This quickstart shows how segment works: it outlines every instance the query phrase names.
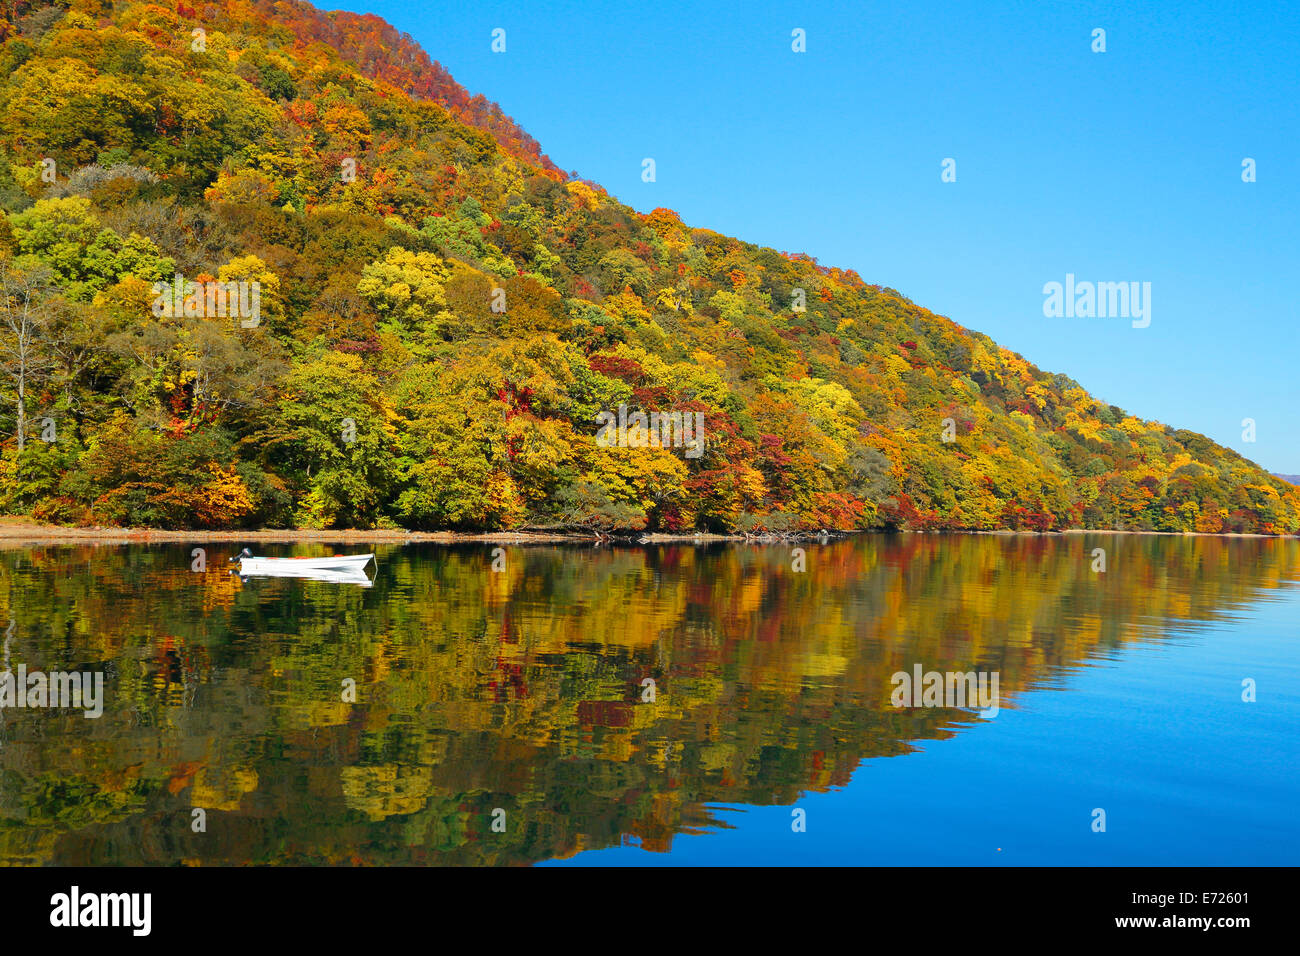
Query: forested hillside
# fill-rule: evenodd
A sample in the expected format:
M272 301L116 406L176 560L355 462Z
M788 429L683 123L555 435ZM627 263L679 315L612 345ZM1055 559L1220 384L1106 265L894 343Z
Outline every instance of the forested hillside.
M498 107L466 92L409 40L375 17L322 12L295 2L135 3L0 3L0 430L0 510L61 523L220 527L588 528L682 532L845 528L1058 529L1072 527L1292 534L1300 528L1300 490L1201 435L1140 419L891 290L811 259L691 227L667 208L640 215L593 184L560 172ZM603 444L599 415L674 412L702 422L702 445ZM256 289L254 318L212 313L217 282ZM162 284L179 290L177 309L159 309Z

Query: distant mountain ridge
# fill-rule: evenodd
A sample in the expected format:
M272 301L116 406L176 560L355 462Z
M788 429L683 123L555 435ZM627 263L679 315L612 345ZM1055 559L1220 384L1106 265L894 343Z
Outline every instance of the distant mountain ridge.
M612 531L781 531L815 528L949 530L1098 528L1290 534L1300 529L1300 490L1202 435L1138 418L974 332L850 271L690 226L667 208L639 214L592 183L566 177L498 107L468 93L416 45L376 16L319 12L305 3L233 0L172 8L131 1L16 2L0 6L0 277L7 291L0 320L0 508L64 523L486 529L531 527ZM204 304L225 285L256 293L258 316L238 318ZM187 289L196 290L193 308L158 309L159 290ZM672 434L672 421L703 422L699 444ZM645 423L663 427L647 445Z
M367 77L389 83L413 97L438 103L459 119L492 135L508 153L530 161L549 173L565 176L542 151L538 142L502 111L501 107L480 94L472 95L410 37L376 15L321 10L298 0L254 0L252 7L262 15L290 26L298 39L308 38L331 45L345 59L358 65Z

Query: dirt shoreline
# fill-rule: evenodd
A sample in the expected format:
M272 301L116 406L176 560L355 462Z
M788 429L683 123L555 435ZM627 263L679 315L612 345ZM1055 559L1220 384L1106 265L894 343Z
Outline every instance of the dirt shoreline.
M423 532L398 529L341 530L270 529L227 531L99 527L66 527L0 519L0 543L6 545L89 542L111 544L212 541L220 542L325 543L467 543L506 544L591 543L599 540L622 544L713 543L719 542L794 543L820 540L820 535L807 535L799 539L770 538L759 536L712 534L671 534L651 533L620 539L600 539L593 534L531 532L499 532L476 534L453 532ZM1290 538L1296 535L1270 535L1254 533L1216 533L1066 529L1046 532L1013 530L860 532L833 532L836 537L846 534L897 533L902 534L964 534L1041 537L1088 534L1239 538Z
M28 524L0 523L0 542L68 542L130 543L210 541L239 542L379 542L394 543L423 542L446 543L476 542L491 543L539 543L595 540L594 536L569 535L527 532L506 532L486 534L467 534L452 532L420 532L397 529L345 530L266 529L231 531L96 527L69 527Z

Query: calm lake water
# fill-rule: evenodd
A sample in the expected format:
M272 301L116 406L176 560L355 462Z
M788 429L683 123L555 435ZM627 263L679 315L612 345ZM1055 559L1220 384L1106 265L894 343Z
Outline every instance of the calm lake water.
M0 860L12 864L878 864L1300 864L1300 541L1096 535L1053 537L874 535L807 546L802 572L789 546L506 547L504 572L493 572L491 546L378 546L373 586L229 576L225 562L238 546L207 543L208 571L192 572L191 545L10 548L0 552L0 627L7 627L2 670L102 672L104 713L8 707L0 710ZM893 707L891 675L923 671L997 673L1000 710L986 718L971 707ZM315 545L254 547L269 555L333 553ZM1106 572L1093 571L1093 548L1105 548Z

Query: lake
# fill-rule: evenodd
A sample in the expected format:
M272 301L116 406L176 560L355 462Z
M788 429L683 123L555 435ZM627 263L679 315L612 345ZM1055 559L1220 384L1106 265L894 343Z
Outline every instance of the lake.
M1300 589L1300 540L1125 535L1005 536L894 534L799 544L614 546L377 545L372 587L282 578L240 580L226 571L237 544L6 547L0 554L4 664L14 674L100 674L102 714L45 705L0 708L0 860L10 864L660 865L664 864L1293 865L1300 861ZM997 710L942 698L895 707L900 680L921 673L997 676ZM330 554L330 545L253 545L258 555ZM206 570L194 571L193 546L206 548Z

